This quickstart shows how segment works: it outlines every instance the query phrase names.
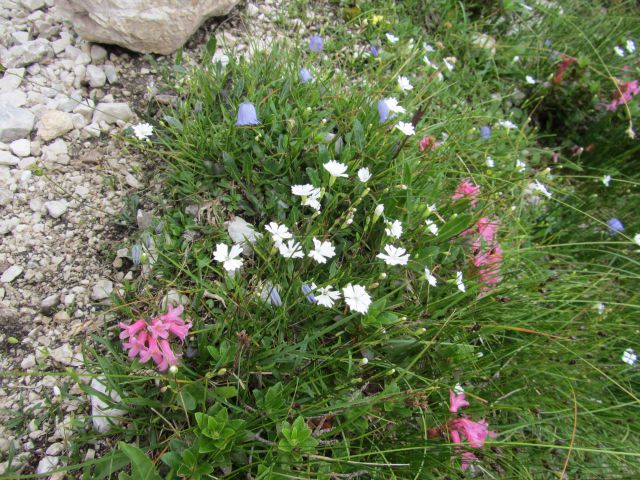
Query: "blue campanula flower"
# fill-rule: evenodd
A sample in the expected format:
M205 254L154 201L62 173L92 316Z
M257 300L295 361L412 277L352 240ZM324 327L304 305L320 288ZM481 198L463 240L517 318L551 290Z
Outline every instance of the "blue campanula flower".
M312 74L304 67L300 69L299 73L300 77L300 81L303 83L306 83L314 80L314 78Z
M283 304L278 290L277 287L273 286L269 291L269 295L270 303L275 306L282 306Z
M323 41L321 37L317 35L313 35L310 41L309 45L309 49L313 52L318 52L322 51L323 47Z
M256 110L253 104L249 102L243 102L239 107L237 117L236 126L259 125L260 121L258 120Z
M612 233L617 233L622 232L626 229L625 228L623 224L620 220L616 218L611 218L607 223Z
M373 57L378 57L379 53L378 49L373 45L370 46L370 47Z
M302 289L303 293L306 295L307 300L311 303L316 303L316 299L313 293L312 294L313 291L311 287L306 284L302 284Z
M386 99L383 99L378 102L377 106L380 118L380 123L384 123L389 117L390 111L390 109L388 105L385 100Z
M490 138L491 134L491 128L488 126L482 126L480 129L480 134L483 139L487 140Z
M133 264L137 266L141 263L142 251L142 247L138 244L137 244L132 247L131 252L131 256Z

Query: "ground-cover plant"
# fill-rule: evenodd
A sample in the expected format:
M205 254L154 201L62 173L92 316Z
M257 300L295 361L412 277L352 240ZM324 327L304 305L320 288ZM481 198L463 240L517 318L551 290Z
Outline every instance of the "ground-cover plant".
M638 298L631 285L639 277L632 236L613 235L604 218L588 234L568 228L589 217L571 183L544 169L552 156L520 110L513 115L503 97L493 95L504 85L485 46L473 46L465 15L446 17L454 34L423 40L418 25L396 22L388 9L361 3L359 38L375 46L354 63L340 55L346 41L326 34L292 47L280 45L247 61L207 62L200 68L181 72L181 95L174 110L160 112L153 130L137 128L138 144L165 161L163 180L169 201L160 219L146 231L131 256L141 275L127 286L118 309L130 359L115 334L101 340L109 355L93 354L95 372L109 379L129 420L114 429L125 443L110 457L118 468L129 458L133 474L174 478L439 478L473 474L505 478L627 477L636 475L639 452L631 434L637 427L637 370L628 349L639 349L633 322Z

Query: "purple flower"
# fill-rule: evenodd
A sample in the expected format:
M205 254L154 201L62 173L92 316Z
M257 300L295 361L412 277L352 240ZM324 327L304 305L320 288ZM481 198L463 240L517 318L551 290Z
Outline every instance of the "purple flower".
M278 307L283 305L280 295L276 287L274 285L269 292L269 297L272 304L273 305Z
M304 67L300 69L299 74L300 76L300 80L302 83L306 83L314 80L314 78L311 73Z
M137 244L132 247L131 254L133 264L137 266L141 263L142 251L142 247L138 244Z
M318 52L322 51L323 47L323 41L321 37L317 35L313 35L310 41L309 45L309 49L313 52Z
M483 139L487 140L490 138L491 134L491 128L488 126L482 126L480 129L480 134Z
M307 300L311 303L316 303L316 299L312 292L312 288L307 285L308 284L303 284L302 286L302 290L303 292L306 296Z
M261 122L258 120L256 110L253 104L249 102L243 102L238 109L238 113L237 117L236 126L257 125Z
M389 117L390 111L390 109L388 105L385 100L386 99L383 99L378 102L377 106L380 118L380 123L384 123Z
M379 53L377 48L373 45L370 46L370 47L373 57L378 57Z
M620 220L616 218L611 218L607 223L612 232L613 233L617 233L622 232L626 229L625 228L623 224Z

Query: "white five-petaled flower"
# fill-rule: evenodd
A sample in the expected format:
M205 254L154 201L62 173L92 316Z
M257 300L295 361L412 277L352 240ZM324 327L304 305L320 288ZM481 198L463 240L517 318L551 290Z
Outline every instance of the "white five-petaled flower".
M633 240L639 247L640 245L640 233L636 233L633 239Z
M216 245L216 249L213 254L214 260L215 260L223 264L224 269L231 273L240 268L243 264L243 259L238 258L243 251L243 247L240 245L232 245L231 250L226 244L220 243Z
M397 113L404 113L406 112L405 108L400 105L399 104L398 100L394 97L388 97L390 98L385 98L384 101L390 112Z
M390 43L394 44L399 41L399 37L396 36L390 33L387 33L385 34L387 39Z
M624 51L620 46L616 45L614 48L614 51L618 56L623 57L625 56L625 52Z
M399 265L407 265L408 261L410 257L410 254L407 254L405 249L401 247L395 247L392 245L385 245L384 248L385 253L379 253L376 257L382 260L388 265L392 266Z
M545 185L540 182L536 179L533 185L532 186L535 191L538 191L545 195L546 197L550 198L553 194L547 189Z
M415 131L414 127L411 123L407 122L405 122L399 121L395 126L396 128L406 135L409 136L415 135Z
M314 290L315 299L317 304L323 306L327 308L333 308L334 302L340 298L340 291L333 290L333 287L329 285L329 286L318 288Z
M537 84L536 83L536 79L533 77L529 75L528 74L525 78L526 82L531 85Z
M334 160L330 160L322 166L329 172L331 176L336 177L343 177L348 178L348 176L345 172L347 171L347 167L345 164L338 162Z
M397 80L399 86L402 91L409 91L413 89L413 87L408 78L408 77L403 76L399 76Z
M508 120L498 120L496 123L496 125L503 127L509 130L516 129L518 128L514 123Z
M489 156L488 156L485 161L486 166L489 168L494 168L495 164L495 162L493 158Z
M439 68L429 59L428 55L425 55L423 58L424 63L433 69L437 70Z
M424 270L425 278L429 284L434 288L437 284L437 280L436 278L426 266Z
M636 364L637 360L637 355L633 349L629 348L624 351L622 358L622 361L627 364L632 366Z
M434 221L428 219L426 220L425 221L426 227L429 232L435 236L437 236L439 232L439 228L438 227L435 223Z
M437 211L437 207L436 204L430 204L432 205L428 205L427 208L428 213L430 214Z
M388 221L386 222L387 226L385 229L385 233L392 238L399 239L403 233L403 229L402 224L398 219L392 222Z
M447 57L443 59L443 62L448 71L453 71L454 68L457 61L456 57Z
M606 307L604 303L599 302L599 303L596 304L596 308L597 308L599 314L602 315L604 314L605 310Z
M384 204L379 204L375 207L374 214L377 218L378 217L384 212Z
M602 183L607 187L611 186L610 185L610 182L612 178L610 175L604 175L602 179Z
M292 235L288 229L285 225L280 225L276 222L272 222L265 226L265 230L266 230L271 234L273 242L277 245L281 244L284 241L292 238Z
M331 258L335 256L335 247L328 241L319 241L317 238L313 237L314 248L307 255L312 258L317 262L321 264L326 263L327 259Z
M519 172L524 172L526 169L526 163L522 161L519 159L517 159L516 162L516 170Z
M357 175L360 181L364 183L371 179L372 176L368 168L365 167L358 170Z
M636 49L636 46L633 40L629 39L626 42L626 48L629 53L634 53Z
M293 195L306 197L309 196L313 196L319 189L309 184L303 185L292 185L291 190Z
M133 132L136 137L140 140L145 140L153 134L153 126L147 123L143 123L132 126Z
M460 384L461 383L457 383L454 387L453 390L455 394L459 395L464 393L465 392L463 388Z
M351 310L360 313L367 313L369 307L372 301L371 298L363 286L349 284L343 288L343 294L345 301Z
M279 253L284 257L290 259L296 258L300 258L304 257L304 253L300 244L292 239L285 243L284 242L278 245Z
M456 283L458 290L459 290L464 293L465 291L466 293L466 288L463 282L463 274L461 271L457 271L456 274Z

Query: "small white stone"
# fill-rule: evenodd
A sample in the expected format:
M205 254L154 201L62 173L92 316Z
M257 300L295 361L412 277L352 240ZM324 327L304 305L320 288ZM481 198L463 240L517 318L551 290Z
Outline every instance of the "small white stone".
M46 110L43 114L40 120L40 125L38 131L38 135L45 141L50 141L68 132L74 128L71 114L55 110Z
M68 208L68 202L65 200L60 200L58 201L50 201L45 203L44 205L46 208L49 215L53 218L58 218L62 216L66 212Z
M0 279L0 283L10 283L16 279L16 278L22 274L23 268L17 265L12 265L4 271Z
M106 82L106 75L104 71L100 67L93 65L87 65L86 70L85 77L85 81L93 88L98 88L104 86Z
M113 284L110 280L102 279L97 282L92 289L91 295L91 299L96 300L103 300L109 298L109 297L113 291Z
M10 152L6 151L0 151L0 165L2 165L13 166L18 165L19 161L18 157L14 156Z
M127 173L125 177L125 180L127 184L133 188L138 189L139 189L143 186L141 184L131 173Z
M42 458L38 464L36 471L37 474L43 474L47 473L56 468L59 462L59 457L55 456L46 456Z
M90 51L90 55L91 57L94 62L99 62L103 60L107 57L107 50L102 47L98 45L92 45Z
M34 367L36 364L35 356L32 354L25 356L20 365L21 369L24 370L28 370Z
M14 141L10 144L10 148L13 153L19 157L28 157L31 153L31 142L27 139L20 139Z

